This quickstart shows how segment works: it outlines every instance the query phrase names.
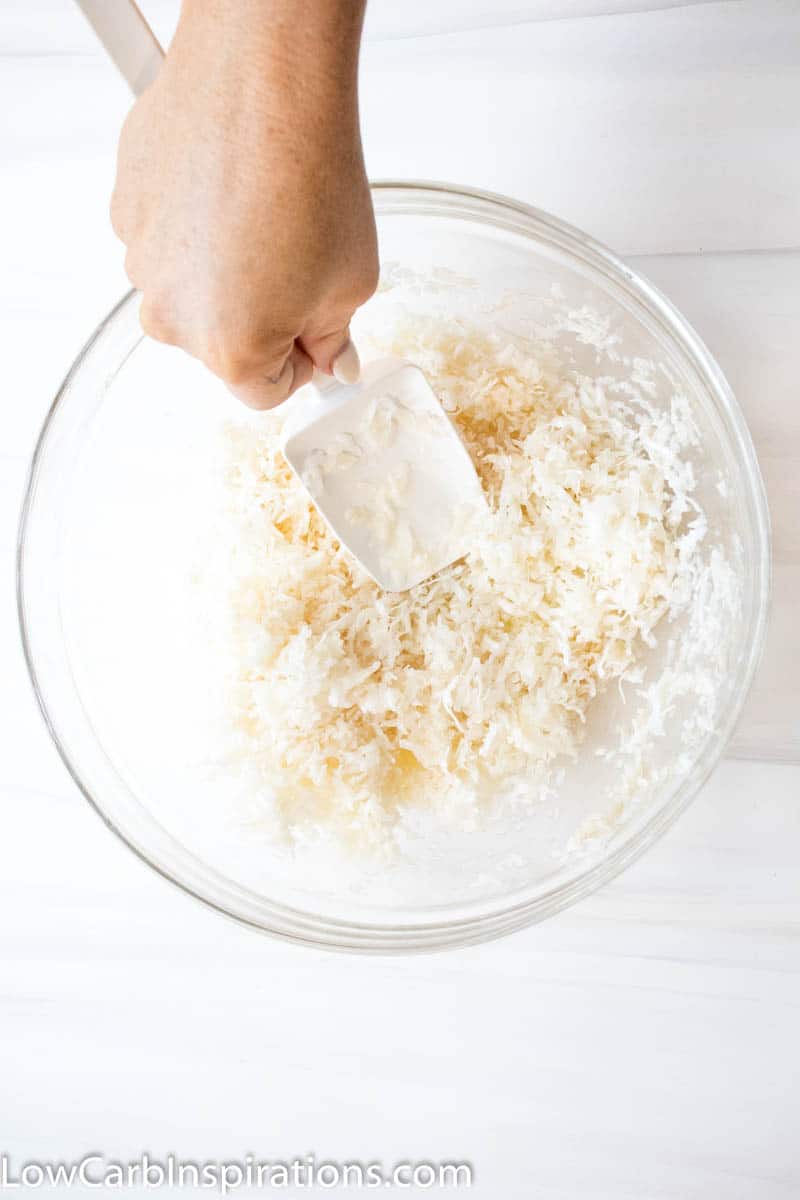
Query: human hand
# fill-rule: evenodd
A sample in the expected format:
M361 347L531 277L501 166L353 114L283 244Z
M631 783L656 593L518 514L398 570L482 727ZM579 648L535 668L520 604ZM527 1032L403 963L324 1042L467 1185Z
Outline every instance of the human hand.
M364 0L184 0L179 26L158 78L137 101L122 128L111 222L127 248L126 272L143 295L140 320L146 333L197 356L252 408L272 408L310 379L314 366L351 382L358 374L358 359L347 332L351 315L376 289L378 265L374 217L361 149L357 101L357 64Z

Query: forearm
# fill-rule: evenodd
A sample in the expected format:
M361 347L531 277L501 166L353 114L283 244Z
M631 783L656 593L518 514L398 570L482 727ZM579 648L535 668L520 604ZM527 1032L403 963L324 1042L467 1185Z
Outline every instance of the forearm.
M343 102L356 101L359 50L366 0L183 0L174 47L179 50L185 41L196 46L201 39L220 61L220 72L228 85L230 57L235 58L243 86L269 97L278 96L283 106L306 105L311 98L327 99L335 93Z

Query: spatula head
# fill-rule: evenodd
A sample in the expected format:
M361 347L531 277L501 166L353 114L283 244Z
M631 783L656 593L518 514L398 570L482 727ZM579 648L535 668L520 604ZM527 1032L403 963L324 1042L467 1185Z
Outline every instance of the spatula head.
M419 583L470 551L473 524L486 512L485 499L472 460L420 368L398 359L383 359L364 366L359 384L328 383L298 392L293 399L281 435L283 453L332 531L384 590L403 591Z

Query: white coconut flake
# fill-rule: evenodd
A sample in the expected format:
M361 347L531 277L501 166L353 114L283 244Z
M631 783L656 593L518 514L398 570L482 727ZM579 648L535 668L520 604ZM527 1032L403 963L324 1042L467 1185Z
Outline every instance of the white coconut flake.
M707 551L708 525L693 495L695 479L685 452L698 438L685 397L677 395L670 411L659 410L643 391L576 375L556 376L509 341L471 329L425 321L405 327L388 349L422 366L472 456L491 510L474 530L471 554L406 593L384 593L341 547L280 454L277 419L229 429L229 475L233 530L231 607L234 662L230 709L239 760L255 780L270 826L301 843L323 832L362 850L404 843L428 812L440 828L475 829L496 795L525 794L520 803L552 802L561 767L577 757L593 702L608 688L623 692L631 719L618 742L595 752L619 763L619 787L575 835L581 845L608 833L626 805L653 776L647 754L687 692L699 697L685 728L687 744L714 723L714 687L706 666L677 652L658 680L645 682L640 658L665 637L677 615L688 612L693 636L713 655L714 630L737 601L732 569L717 550ZM349 516L391 540L409 468L406 464L370 504L356 505ZM361 441L330 447L313 465L316 484L365 449ZM369 413L369 437L391 436L392 423L406 418L391 402ZM587 313L573 324L584 338L594 329ZM639 363L640 384L651 379Z

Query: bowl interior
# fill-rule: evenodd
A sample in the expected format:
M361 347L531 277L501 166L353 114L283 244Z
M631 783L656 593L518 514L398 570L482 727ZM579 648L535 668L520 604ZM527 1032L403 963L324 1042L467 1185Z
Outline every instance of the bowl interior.
M225 582L218 555L226 504L219 427L261 419L241 410L221 385L185 355L141 338L133 294L107 319L74 367L50 415L37 451L22 527L20 601L27 654L45 716L74 777L107 821L152 865L205 901L260 928L322 944L387 949L451 944L495 934L556 910L608 878L658 835L696 790L719 756L741 706L761 646L768 591L768 531L763 492L747 430L723 378L693 333L658 294L600 248L550 218L495 200L445 189L386 186L375 191L383 270L380 291L358 316L355 336L363 343L400 318L460 321L500 334L569 370L616 381L634 378L657 414L684 404L700 434L688 453L697 483L693 496L707 517L706 551L727 567L648 654L643 691L669 673L684 672L664 714L663 731L640 749L636 785L623 794L619 782L631 761L596 755L599 747L623 740L638 699L614 690L593 705L580 758L565 768L551 799L467 835L427 828L400 863L345 863L310 843L299 857L275 846L248 806L246 783L228 778L220 745L225 722Z

